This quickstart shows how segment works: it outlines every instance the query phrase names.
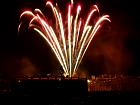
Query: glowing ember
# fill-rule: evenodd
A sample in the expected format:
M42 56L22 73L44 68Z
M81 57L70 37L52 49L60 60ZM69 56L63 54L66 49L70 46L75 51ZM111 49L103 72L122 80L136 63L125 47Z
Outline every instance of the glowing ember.
M55 7L50 1L48 1L46 2L46 6L48 6L52 9L55 19L56 23L53 24L55 24L55 28L52 26L50 26L46 19L44 15L41 11L40 9L35 9L34 12L30 11L25 11L21 14L20 18L22 18L24 16L31 17L31 19L29 23L29 28L31 27L36 31L45 39L52 49L63 68L64 72L64 76L68 76L71 77L75 74L76 74L77 69L87 49L94 36L101 26L102 22L107 21L105 20L110 21L108 15L104 15L100 17L98 15L98 19L94 25L89 25L91 18L95 12L99 13L99 10L97 6L95 4L86 19L84 23L81 18L79 16L81 9L81 8L80 4L77 8L77 10L76 14L72 14L72 10L74 6L73 0L71 0L71 2L68 6L67 20L66 18L65 23L67 26L65 24L65 28L64 25L63 20L59 9L58 8L57 3ZM19 26L19 30L22 23L22 21L20 25Z

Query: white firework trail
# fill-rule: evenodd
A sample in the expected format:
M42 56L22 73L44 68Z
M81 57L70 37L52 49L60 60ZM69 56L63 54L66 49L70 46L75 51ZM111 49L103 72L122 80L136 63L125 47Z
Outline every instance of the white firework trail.
M35 9L34 12L30 11L25 11L21 14L20 18L27 17L31 17L31 19L29 23L29 28L31 28L31 27L43 37L50 46L56 56L62 67L64 71L64 76L67 76L72 77L76 72L84 56L86 51L87 51L88 47L92 40L95 35L100 28L102 24L102 22L107 21L109 21L110 23L109 15L98 16L98 20L93 25L89 25L90 20L91 20L94 13L99 13L99 9L98 9L97 5L94 5L92 10L89 13L85 22L83 22L81 17L79 15L81 10L81 6L79 5L77 8L76 16L75 14L72 14L72 8L74 7L74 3L73 0L71 0L71 2L68 6L67 19L63 21L62 16L59 9L58 8L57 3L55 7L50 1L47 1L45 5L51 8L55 18L56 23L54 28L48 23L46 18L44 14L42 13L40 9ZM22 20L18 28L19 31L22 24ZM67 26L63 25L67 22ZM83 24L83 29L82 27Z

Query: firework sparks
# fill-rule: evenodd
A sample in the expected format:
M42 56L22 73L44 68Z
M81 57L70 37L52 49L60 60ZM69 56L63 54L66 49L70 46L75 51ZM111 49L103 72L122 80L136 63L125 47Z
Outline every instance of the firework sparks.
M43 37L50 46L52 49L57 58L61 65L64 71L64 76L67 76L72 77L76 72L86 51L94 36L97 32L101 26L102 22L107 21L109 21L110 23L109 15L98 16L98 19L94 25L89 25L91 18L95 12L99 13L99 9L98 9L97 5L94 5L92 10L89 13L85 22L86 23L82 22L82 20L79 15L81 10L81 6L79 5L77 8L76 16L75 14L72 14L73 4L73 0L71 0L71 4L69 4L68 9L67 19L64 22L68 24L64 28L64 25L63 20L59 8L58 10L58 6L55 6L49 1L46 2L46 6L50 7L51 8L55 18L56 24L55 23L55 28L53 27L48 23L46 18L40 9L35 9L34 12L30 11L25 11L21 14L20 18L25 17L23 16L31 17L31 19L29 23L29 28L31 28L31 27ZM19 30L22 24L22 20L19 26ZM82 25L84 26L82 29Z

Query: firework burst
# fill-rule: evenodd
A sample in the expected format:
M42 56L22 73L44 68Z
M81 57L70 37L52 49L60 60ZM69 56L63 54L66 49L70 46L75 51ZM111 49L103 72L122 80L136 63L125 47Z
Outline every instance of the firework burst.
M77 11L76 14L72 14L72 10L74 6L73 0L71 0L71 2L68 6L67 17L64 22L62 18L62 16L60 10L57 5L55 6L49 1L46 2L46 6L47 6L52 9L53 14L55 18L55 22L56 23L52 24L56 26L54 27L51 25L50 25L45 16L41 11L40 9L36 9L32 12L33 11L25 11L21 14L20 18L25 17L31 17L29 24L29 28L31 28L37 32L43 37L50 46L60 63L64 71L64 76L68 76L71 77L75 74L86 51L94 36L97 32L101 26L104 21L109 21L110 23L109 15L98 16L98 20L92 25L89 25L89 23L93 14L98 13L99 13L99 9L98 9L97 5L93 5L92 9L91 10L87 16L87 20L86 18L84 23L84 21L82 21L82 19L79 15L81 10L81 6L80 5L77 7ZM19 30L22 24L22 20L19 26Z

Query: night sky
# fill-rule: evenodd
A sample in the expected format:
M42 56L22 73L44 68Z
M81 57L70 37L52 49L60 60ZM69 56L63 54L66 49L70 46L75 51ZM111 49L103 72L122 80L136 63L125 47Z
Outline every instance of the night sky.
M130 1L126 0L75 0L78 5L79 2L82 6L83 18L86 18L88 12L92 4L97 4L99 8L101 15L106 14L110 15L111 23L105 24L101 30L97 34L92 41L89 47L79 68L79 71L97 75L106 73L109 74L121 74L136 75L140 75L140 31L139 26L140 22L139 11L139 4L137 0ZM8 1L4 0L6 1L1 2L1 14L0 18L1 22L0 27L1 25L0 31L1 29L0 36L0 78L10 78L14 77L18 75L25 75L29 76L41 74L42 75L46 75L47 73L58 72L56 71L62 68L47 43L38 35L31 31L25 30L20 33L18 33L19 18L21 13L26 9L33 10L36 8L40 8L42 11L45 7L45 0L14 0ZM63 11L65 10L66 4L68 0L52 0L55 2L59 2Z

